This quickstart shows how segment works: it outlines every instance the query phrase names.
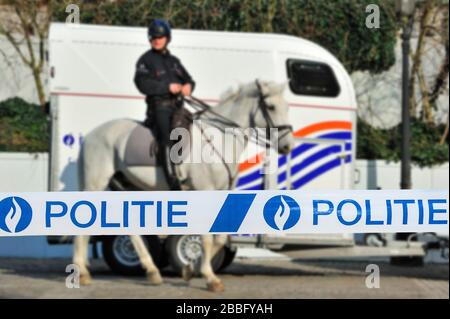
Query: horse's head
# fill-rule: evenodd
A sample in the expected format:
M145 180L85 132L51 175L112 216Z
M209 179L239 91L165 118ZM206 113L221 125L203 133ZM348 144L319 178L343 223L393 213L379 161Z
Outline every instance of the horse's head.
M264 128L269 135L272 142L277 141L277 148L279 153L286 154L291 150L294 144L294 141L292 133L292 127L289 122L288 113L288 104L283 97L283 92L285 88L285 84L279 84L272 82L265 82L256 80L254 84L254 96L256 99L256 103L251 115L251 123L253 127Z

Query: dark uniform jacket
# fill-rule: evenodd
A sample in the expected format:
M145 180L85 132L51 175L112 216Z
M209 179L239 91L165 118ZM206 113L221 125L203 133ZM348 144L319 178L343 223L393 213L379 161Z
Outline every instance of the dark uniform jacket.
M183 66L178 58L174 56L167 50L164 53L153 50L149 50L140 57L137 63L134 81L139 91L146 96L146 101L149 108L158 103L166 103L169 101L174 102L176 98L169 90L169 84L174 83L178 83L183 85L189 83L192 85L192 92L194 89L195 83L190 75Z

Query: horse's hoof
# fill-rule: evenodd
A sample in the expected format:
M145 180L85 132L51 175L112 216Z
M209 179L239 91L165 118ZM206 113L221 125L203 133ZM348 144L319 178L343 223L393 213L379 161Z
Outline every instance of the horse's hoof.
M182 269L182 278L186 281L188 281L192 279L194 275L194 271L193 266L190 262L189 264L184 266Z
M212 281L214 282L207 283L207 287L208 291L216 293L223 292L224 290L224 284L220 281Z
M88 274L84 274L86 275L80 275L79 281L80 285L87 286L87 285L91 285L92 283L92 277Z
M157 272L151 272L147 273L147 279L150 284L155 285L160 285L163 283L163 279L160 274L158 270Z

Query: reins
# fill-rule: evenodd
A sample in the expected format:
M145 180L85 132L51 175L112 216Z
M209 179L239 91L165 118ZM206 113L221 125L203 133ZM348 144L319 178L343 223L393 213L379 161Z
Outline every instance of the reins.
M271 129L286 130L287 134L292 131L292 125L275 125L269 113L269 106L265 100L268 96L263 94L263 90L258 80L255 80L258 91L258 103L256 111L260 110L264 119L266 122L266 135L264 139L258 138L251 135L249 139L244 133L244 138L245 142L252 141L269 149L272 145L271 136ZM229 119L214 111L212 107L203 101L193 96L183 99L196 111L193 114L193 118L199 118L203 115L209 113L214 117L209 119L212 125L224 131L229 127L243 129L240 125ZM222 155L220 153L205 134L203 129L198 125L199 129L206 140L211 146L213 150L221 159L227 171L229 178L229 190L232 186L232 183L234 178L231 171ZM218 121L221 125L215 125ZM252 114L255 116L256 112Z

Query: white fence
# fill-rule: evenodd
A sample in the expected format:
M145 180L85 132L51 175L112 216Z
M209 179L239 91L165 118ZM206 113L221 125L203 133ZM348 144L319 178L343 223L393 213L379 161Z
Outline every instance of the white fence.
M355 189L396 189L400 188L400 162L396 163L379 160L374 161L370 160L356 160L355 185ZM420 168L416 166L412 166L412 188L417 189L449 189L449 163L448 163L430 168Z
M10 153L0 153L0 192L13 192L42 191L47 191L48 167L48 153L20 153L12 152Z
M0 192L6 192L47 191L48 179L48 153L12 153L0 153ZM400 184L400 163L389 162L382 160L370 161L372 160L357 160L356 164L355 183L355 189L398 189ZM420 168L413 165L412 172L412 183L414 189L449 189L449 163L429 168Z
M0 153L0 192L47 191L48 169L48 153ZM355 189L398 189L400 184L400 163L389 163L385 161L376 161L358 160L356 164L356 174ZM48 246L45 237L24 237L22 238L0 238L0 256L21 257L36 257L40 258L57 257L69 257L71 253L71 245ZM412 173L413 188L420 189L449 189L449 163L437 167L421 169L413 166Z
M28 192L47 191L48 179L48 153L18 153L12 152L10 153L0 153L0 192ZM42 236L34 237L8 238L0 238L0 256L17 257L34 257L39 258L62 257L70 257L72 249L70 245L48 245L46 237Z

